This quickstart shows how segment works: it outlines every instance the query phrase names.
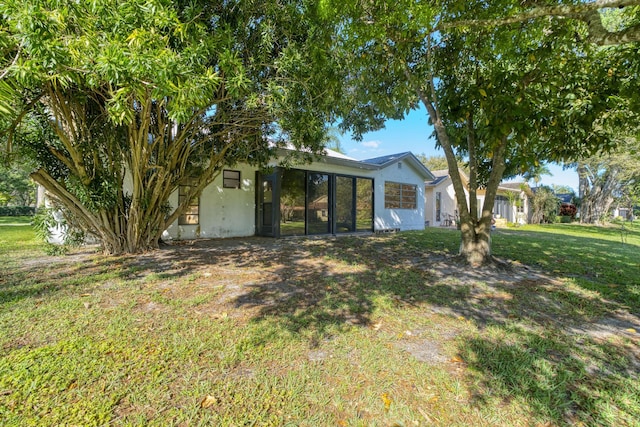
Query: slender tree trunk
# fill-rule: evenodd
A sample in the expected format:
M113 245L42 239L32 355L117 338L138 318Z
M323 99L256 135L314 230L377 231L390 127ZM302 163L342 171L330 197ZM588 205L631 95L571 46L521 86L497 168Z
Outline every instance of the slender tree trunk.
M443 122L435 106L435 92L432 80L430 83L432 90L430 97L418 86L414 86L433 123L439 142L444 151L457 202L460 212L460 221L461 243L459 255L470 265L477 266L493 263L493 259L491 255L491 234L492 211L498 185L505 169L504 153L506 148L507 138L503 139L495 150L492 165L492 170L487 187L481 217L477 218L476 203L471 197L475 198L475 188L471 193L469 203L467 203L464 185L458 169L454 150ZM468 139L471 149L475 149L474 133L470 131ZM475 181L476 173L472 173ZM472 213L470 206L475 208Z

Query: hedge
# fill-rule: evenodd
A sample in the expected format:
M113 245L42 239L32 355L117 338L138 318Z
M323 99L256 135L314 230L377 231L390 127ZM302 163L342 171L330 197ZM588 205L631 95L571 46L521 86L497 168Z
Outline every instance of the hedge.
M29 206L0 206L0 216L31 216L35 215L36 208Z

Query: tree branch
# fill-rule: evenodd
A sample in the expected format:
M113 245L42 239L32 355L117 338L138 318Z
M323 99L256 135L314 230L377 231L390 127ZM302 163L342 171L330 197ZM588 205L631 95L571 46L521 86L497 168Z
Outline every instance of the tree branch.
M623 30L614 32L606 30L602 24L599 10L607 8L621 8L633 6L640 6L640 0L597 0L593 2L567 5L535 7L526 11L511 16L491 19L465 19L443 22L434 29L438 31L461 27L491 27L507 25L550 16L577 19L585 22L588 26L590 42L600 45L614 45L640 41L640 25L631 26Z
M12 69L12 68L17 62L20 56L22 49L22 44L20 44L17 48L16 54L11 63L5 69L0 75L0 80L4 79Z

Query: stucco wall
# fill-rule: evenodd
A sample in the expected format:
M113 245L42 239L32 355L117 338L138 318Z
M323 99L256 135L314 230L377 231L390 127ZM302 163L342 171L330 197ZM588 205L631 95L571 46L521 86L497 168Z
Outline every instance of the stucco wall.
M407 162L401 161L395 163L384 169L377 171L375 183L375 203L374 230L400 229L401 231L410 230L420 230L424 229L425 214L425 195L424 178L418 174ZM385 208L385 200L384 196L385 188L385 182L392 182L416 185L417 191L416 209L389 209Z
M330 164L320 161L309 164L300 164L297 168L307 170L347 175L374 179L374 230L386 230L390 229L411 230L424 229L424 209L425 205L424 190L424 179L410 164L401 161L402 166L398 169L398 162L382 170ZM199 225L180 225L176 222L170 226L164 234L165 238L181 239L235 237L251 236L255 234L255 167L244 165L227 169L240 170L242 184L240 189L223 189L221 176L204 190L200 199ZM386 209L384 202L385 181L413 184L417 186L417 209ZM177 206L178 200L177 190L170 198L171 206Z
M448 218L448 215L455 216L457 209L457 205L454 188L451 179L447 178L434 187L427 187L427 194L425 220L429 221L430 226L440 226L444 220ZM436 221L436 208L435 201L437 192L441 192L441 214L440 221ZM469 197L467 191L464 192L468 202Z
M239 165L225 169L240 170L241 185L240 189L223 188L221 175L211 184L204 189L200 199L199 218L199 225L179 225L177 221L170 226L165 233L164 238L184 239L205 238L238 237L250 236L255 234L255 168L247 165ZM171 195L170 202L174 208L178 203L178 191Z

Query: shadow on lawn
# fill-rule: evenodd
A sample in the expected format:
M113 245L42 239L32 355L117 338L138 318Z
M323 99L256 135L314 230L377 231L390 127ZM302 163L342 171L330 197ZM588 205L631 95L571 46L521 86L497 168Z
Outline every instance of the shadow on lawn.
M514 326L503 326L497 333L498 337L479 336L469 337L460 347L460 355L471 369L468 375L475 386L473 390L473 404L482 405L515 399L525 403L537 419L563 425L573 425L580 424L606 426L635 425L640 417L640 402L638 392L638 357L636 344L613 343L588 337L576 339L556 330L530 331Z
M493 249L495 253L506 258L526 264L540 267L550 274L575 278L578 284L585 289L598 291L605 297L636 311L640 310L640 245L591 237L576 236L568 234L561 234L561 229L557 233L549 232L523 232L512 230L500 230L494 237ZM602 230L615 235L616 230Z
M274 240L259 238L203 242L166 248L155 253L117 259L76 263L49 275L47 279L30 276L23 290L7 297L11 283L18 284L19 274L0 284L0 300L40 296L48 292L81 283L88 271L108 280L144 281L146 276L153 274L169 283L177 283L209 265L225 271L225 298L237 310L250 313L250 321L258 325L265 323L276 325L278 330L308 338L310 348L320 346L325 339L343 329L371 325L373 313L404 308L473 320L479 328L478 332L457 337L458 353L466 365L467 385L472 395L472 403L480 407L498 405L504 400L517 399L527 405L536 419L557 424L632 425L640 418L640 391L637 380L640 364L637 335L623 332L628 319L619 317L630 297L622 286L614 300L604 300L577 288L568 288L548 277L520 267L508 272L491 269L467 270L466 266L454 263L445 248L440 252L423 252L420 241L428 234L409 234L396 236ZM242 283L233 281L233 274L256 271L256 278ZM603 318L614 319L610 329L588 329ZM265 342L270 336L256 335L269 328L255 328L255 340Z
M169 259L158 262L148 261L162 252L141 257L136 255L116 257L105 257L97 255L97 247L85 247L67 255L55 256L43 256L39 258L29 259L16 265L11 264L0 266L0 308L4 304L12 303L29 298L42 298L63 291L73 292L75 288L83 285L124 280L138 280L142 279L151 272L161 274L165 269L169 269L168 278L177 278L185 274L185 270L178 271L172 270L173 261Z
M578 289L568 289L552 279L523 269L501 272L490 269L467 271L465 266L452 264L449 257L420 253L401 236L385 239L348 237L311 244L307 240L284 248L288 252L284 259L278 250L260 259L264 267L275 267L280 283L264 282L256 283L235 299L236 306L258 308L254 322L273 321L291 333L311 335L310 345L314 346L342 327L369 326L374 311L386 301L397 307L416 307L471 319L481 328L478 333L458 338L459 355L466 363L473 405L483 406L515 398L528 406L536 419L561 424L586 423L590 425L612 425L631 424L640 417L640 391L637 385L640 363L637 338L621 329L628 325L629 318L617 318L621 304L596 298ZM584 326L605 317L614 319L592 330ZM336 260L342 268L331 267ZM611 339L618 334L625 339ZM325 261L312 263L311 258Z
M96 274L96 266L99 264L94 262L90 265L79 264L76 257L57 256L59 257L43 256L40 258L30 259L18 265L11 264L0 266L0 307L5 304L16 302L28 298L40 298L64 289L77 285L85 281L88 275ZM102 262L104 266L103 271L107 271L112 263L112 260L107 259Z

